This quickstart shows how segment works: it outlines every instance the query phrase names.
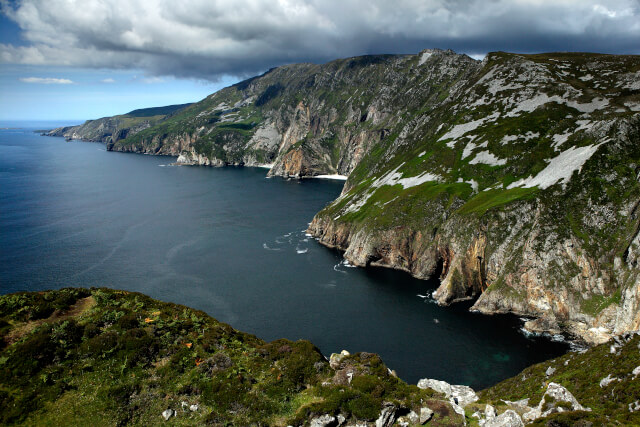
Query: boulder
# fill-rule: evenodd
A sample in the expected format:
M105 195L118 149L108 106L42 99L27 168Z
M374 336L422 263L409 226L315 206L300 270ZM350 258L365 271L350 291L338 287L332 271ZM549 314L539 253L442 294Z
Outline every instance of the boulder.
M310 423L310 427L327 427L332 425L336 422L336 418L328 414L326 414L321 416L313 418Z
M537 407L532 409L523 415L524 422L532 421L538 418L545 417L553 413L567 411L565 410L576 411L591 411L591 409L583 407L566 388L559 384L551 382L548 386L546 391ZM560 406L556 404L561 402L570 404L568 410L565 405Z
M420 422L420 418L416 412L412 411L409 411L411 412L407 415L408 421L409 419L410 424L417 424Z
M496 417L491 419L487 419L486 424L485 422L484 427L524 427L524 423L518 413L510 409Z
M166 422L168 420L175 415L175 411L171 409L166 409L166 410L162 412L162 416Z
M497 417L497 412L495 408L492 405L488 404L487 404L485 408L485 416L487 420L489 420Z
M332 353L329 360L330 367L333 369L338 369L340 365L340 363L345 357L350 355L349 351L343 350L339 354L335 353Z
M427 407L422 407L420 410L420 415L419 420L420 424L425 424L432 418L434 411Z
M396 413L398 408L394 405L389 403L386 403L378 419L376 420L375 425L377 427L390 427L394 424L396 417Z
M444 381L429 379L420 379L417 386L422 389L430 388L445 395L454 404L463 407L478 400L478 396L472 388L462 385L451 385Z

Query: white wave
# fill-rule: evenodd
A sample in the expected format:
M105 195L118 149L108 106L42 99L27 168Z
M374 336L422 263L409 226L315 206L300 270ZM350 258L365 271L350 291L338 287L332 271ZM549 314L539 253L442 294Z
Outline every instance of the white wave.
M303 254L308 252L308 248L303 249L299 249L297 246L296 249L297 254Z
M342 262L341 262L344 267L351 268L356 268L357 266L352 265L347 261L349 260L343 259Z
M333 269L335 270L333 271L339 272L345 274L347 274L347 272L339 269L339 268L341 265L341 263L337 263L339 264L334 265Z
M279 251L282 249L280 248L271 248L265 243L263 243L263 248L267 250L275 251Z
M522 333L525 337L529 338L533 338L534 337L539 336L539 334L537 334L522 327L522 328L519 329L520 333Z
M435 318L434 317L433 321L435 324L439 324L440 323L439 319Z
M425 299L429 297L426 295L417 294L417 296L423 299Z

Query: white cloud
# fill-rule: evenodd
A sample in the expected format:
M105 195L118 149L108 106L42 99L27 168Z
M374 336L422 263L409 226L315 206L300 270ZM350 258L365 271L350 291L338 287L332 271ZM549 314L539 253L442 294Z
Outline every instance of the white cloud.
M279 64L303 61L322 62L333 58L372 53L409 53L432 47L448 48L476 55L497 50L528 52L563 50L597 51L613 53L640 53L640 7L637 0L609 0L604 7L601 0L396 0L278 0L183 0L82 0L82 7L66 0L0 0L2 11L19 25L28 44L24 47L0 43L0 62L9 63L119 69L140 69L150 75L168 75L215 79L223 75L249 75Z
M74 82L68 79L54 78L49 78L29 77L21 78L19 80L25 83L46 84L71 84Z
M100 81L103 83L105 83L109 84L117 82L112 78L106 78Z

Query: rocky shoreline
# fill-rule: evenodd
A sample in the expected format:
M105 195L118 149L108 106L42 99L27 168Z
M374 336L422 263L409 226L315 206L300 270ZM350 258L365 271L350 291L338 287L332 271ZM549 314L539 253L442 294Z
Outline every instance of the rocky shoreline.
M296 64L284 66L224 89L198 102L163 116L126 115L90 121L80 126L54 130L49 134L105 142L108 150L177 156L180 164L212 166L236 165L271 166L267 176L310 177L321 175L348 175L342 195L316 215L308 231L324 245L340 249L351 264L359 266L376 265L405 271L420 279L439 277L441 285L433 296L442 305L474 299L473 310L486 314L510 313L531 318L524 329L537 333L563 334L592 345L640 328L640 133L639 98L640 57L574 53L528 55L494 52L480 62L448 50L428 49L416 55L378 55L341 59L325 64Z

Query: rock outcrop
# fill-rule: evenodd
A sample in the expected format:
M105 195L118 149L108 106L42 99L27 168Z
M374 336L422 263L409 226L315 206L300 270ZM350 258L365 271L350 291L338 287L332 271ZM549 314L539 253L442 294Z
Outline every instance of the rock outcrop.
M432 297L443 306L461 300L476 300L472 309L484 313L514 313L532 318L524 327L533 333L563 333L590 344L602 343L616 334L640 328L640 116L640 57L573 53L530 55L491 53L481 62L450 51L426 50L416 55L380 55L343 59L324 64L289 64L222 90L192 105L155 118L118 116L52 132L67 137L106 141L109 150L176 155L180 164L215 166L231 165L270 166L269 176L304 177L325 174L350 175L340 197L316 216L308 229L322 244L342 250L351 264L382 266L405 271L419 278L439 277L442 283Z
M473 310L485 313L513 313L534 318L524 326L532 332L565 334L590 344L602 343L616 334L640 328L640 271L637 264L640 193L640 114L636 113L638 90L628 84L628 76L637 76L640 58L593 55L513 55L490 53L473 75L457 92L450 91L447 102L403 124L393 143L377 145L352 173L340 197L315 217L308 230L324 244L342 250L349 263L360 266L375 265L404 270L418 278L439 277L442 283L433 296L440 305L475 298ZM611 79L590 78L598 70L605 71Z

